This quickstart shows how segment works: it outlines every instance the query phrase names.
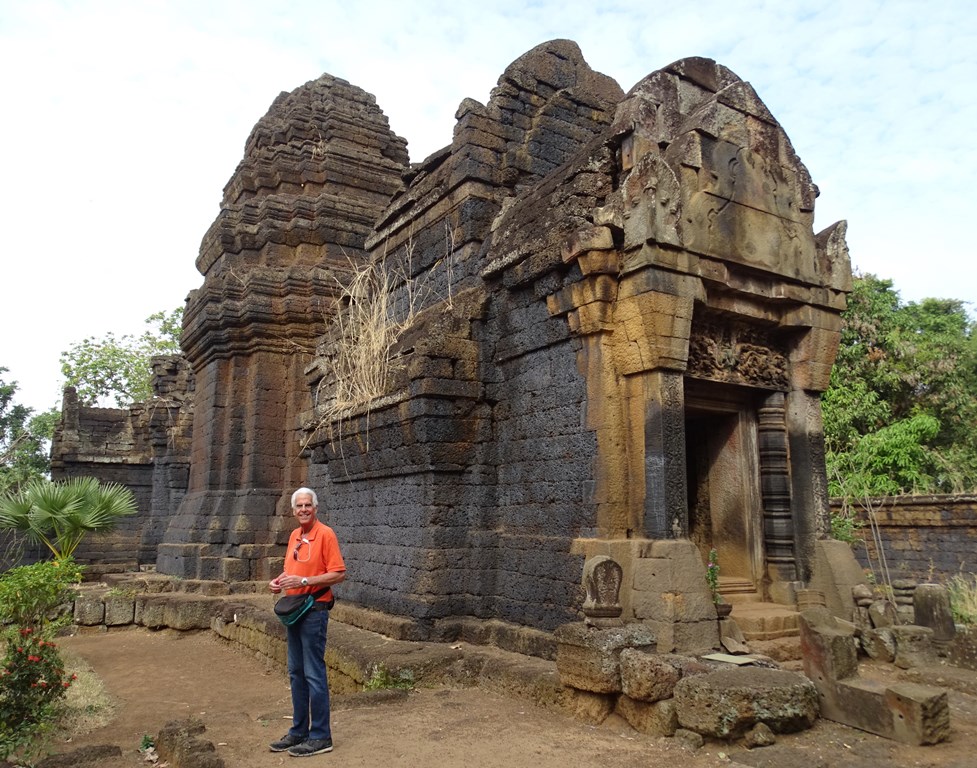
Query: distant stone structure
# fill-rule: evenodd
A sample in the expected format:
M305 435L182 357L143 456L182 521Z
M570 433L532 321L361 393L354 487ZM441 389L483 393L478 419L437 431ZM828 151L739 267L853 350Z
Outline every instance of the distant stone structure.
M181 501L172 492L154 563L162 574L229 581L261 580L278 571L288 529L288 493L302 483L319 490L322 514L339 533L350 574L342 601L403 620L414 638L455 638L474 623L500 628L493 638L550 630L582 617L584 561L600 557L621 587L612 606L622 622L648 624L664 653L716 642L716 616L702 566L712 546L720 552L722 594L791 603L795 587L812 579L819 545L829 531L819 394L827 387L851 276L843 223L813 232L815 186L783 130L747 82L707 58L683 59L649 75L625 94L611 78L592 71L573 42L552 40L508 66L486 104L466 98L459 106L451 144L415 165L371 95L329 74L279 97L255 127L196 261L205 281L187 300L182 345L195 380L188 485ZM388 318L403 324L377 392L359 401L344 394L348 344L352 312L380 297L390 300ZM347 295L354 271L373 268L384 290Z
M186 492L192 422L193 375L182 356L160 356L152 360L152 397L148 401L134 404L127 409L86 407L81 405L73 388L65 389L61 418L52 440L52 480L64 480L74 477L94 476L102 481L123 484L135 494L139 515L125 518L112 533L86 537L75 553L77 560L85 562L88 576L155 564L158 550L167 523Z

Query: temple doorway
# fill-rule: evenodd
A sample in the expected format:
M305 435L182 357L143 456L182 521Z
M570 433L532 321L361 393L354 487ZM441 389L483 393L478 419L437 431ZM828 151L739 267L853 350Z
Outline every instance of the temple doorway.
M764 554L762 509L757 432L757 399L754 389L687 379L685 387L685 418L689 535L706 562L711 548L717 549L720 566L720 591L725 595L761 594Z

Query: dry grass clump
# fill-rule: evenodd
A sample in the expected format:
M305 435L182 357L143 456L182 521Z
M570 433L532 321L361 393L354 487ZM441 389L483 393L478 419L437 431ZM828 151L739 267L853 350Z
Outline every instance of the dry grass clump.
M68 689L64 700L61 704L63 713L59 725L59 732L65 739L90 732L107 724L113 719L116 707L106 692L101 680L83 658L64 649L60 649L65 665L66 672L76 674L77 678Z
M953 575L947 582L947 587L950 594L951 609L956 623L971 625L977 625L977 574L961 574Z
M350 416L357 409L384 395L388 387L395 365L392 352L395 344L405 330L414 322L421 301L413 280L388 268L384 259L353 266L351 278L343 287L341 310L335 315L333 340L329 347L330 355L325 367L331 373L320 382L317 400L317 422L320 427ZM401 285L400 300L397 299L397 290Z

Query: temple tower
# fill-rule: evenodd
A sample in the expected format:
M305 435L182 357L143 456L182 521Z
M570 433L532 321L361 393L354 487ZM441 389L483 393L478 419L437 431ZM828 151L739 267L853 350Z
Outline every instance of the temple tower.
M277 540L288 505L288 493L306 480L301 428L311 411L312 395L304 383L304 372L353 268L362 261L364 241L380 211L397 189L408 160L405 141L392 133L373 96L340 79L325 75L289 93L281 93L247 139L244 158L225 188L220 213L204 237L196 264L205 282L188 296L182 345L196 378L191 465L188 493L170 521L158 553L157 570L186 577L243 580L264 578L268 572L267 554L281 555Z

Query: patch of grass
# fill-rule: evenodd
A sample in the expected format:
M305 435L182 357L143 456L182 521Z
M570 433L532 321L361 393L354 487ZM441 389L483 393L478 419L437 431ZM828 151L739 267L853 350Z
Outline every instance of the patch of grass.
M105 594L109 597L123 597L129 599L134 599L138 593L136 589L132 588L124 588L115 586L109 589Z
M951 609L954 619L957 623L968 625L977 625L977 574L960 574L953 575L947 582L947 587L950 594Z
M68 651L62 651L66 672L76 674L77 678L68 690L62 705L62 713L58 729L67 737L84 734L106 725L114 718L115 706L106 692L101 680L83 658Z
M364 684L364 690L369 691L396 689L408 691L414 689L414 676L412 670L404 668L394 674L381 663L370 666L370 675Z

